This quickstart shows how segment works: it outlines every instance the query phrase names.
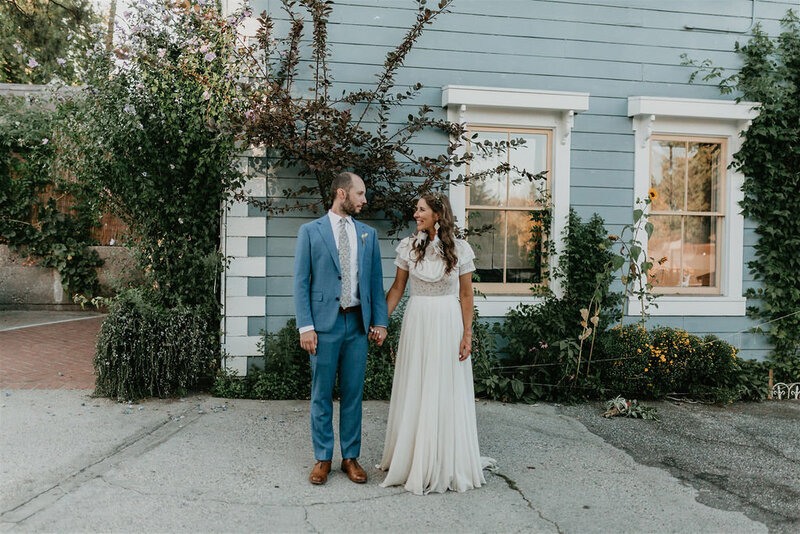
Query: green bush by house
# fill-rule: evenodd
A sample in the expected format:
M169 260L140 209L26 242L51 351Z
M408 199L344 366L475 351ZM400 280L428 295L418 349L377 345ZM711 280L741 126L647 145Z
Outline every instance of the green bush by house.
M96 394L123 400L130 400L146 397L167 397L185 394L187 390L195 388L212 375L217 363L219 346L215 335L207 331L207 315L200 307L178 306L169 310L155 305L138 290L129 290L118 295L112 302L109 315L104 319L98 338L94 363L96 378Z

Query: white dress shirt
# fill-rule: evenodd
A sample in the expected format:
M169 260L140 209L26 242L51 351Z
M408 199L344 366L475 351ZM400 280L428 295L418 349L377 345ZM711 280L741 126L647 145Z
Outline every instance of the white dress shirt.
M351 292L350 305L351 307L360 305L358 286L358 264L357 239L356 232L353 220L349 215L343 219L346 221L345 226L347 232L350 249L350 258ZM337 250L339 249L339 242L340 222L343 218L336 214L329 210L328 214L332 227Z
M351 307L360 305L358 286L358 258L357 237L353 219L349 216L344 217L350 249L351 298L350 303ZM339 223L343 218L329 210L328 215L330 221L337 250L339 247L339 234L340 230ZM313 324L298 328L300 334L314 329Z

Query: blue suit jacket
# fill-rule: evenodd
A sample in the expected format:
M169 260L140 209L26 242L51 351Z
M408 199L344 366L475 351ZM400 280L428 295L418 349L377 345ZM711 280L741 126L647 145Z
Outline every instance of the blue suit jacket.
M316 332L328 332L333 329L340 307L339 299L341 292L341 273L338 252L329 218L327 213L322 217L300 227L296 246L294 272L294 299L297 328L313 325ZM388 316L383 285L383 277L377 233L375 229L353 219L357 237L358 278L359 296L361 303L361 313L365 331L372 325L388 326Z

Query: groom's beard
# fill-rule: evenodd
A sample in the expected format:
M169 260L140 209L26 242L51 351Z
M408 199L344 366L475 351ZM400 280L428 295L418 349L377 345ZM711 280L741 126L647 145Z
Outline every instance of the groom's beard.
M341 206L342 211L349 216L354 216L360 212L360 207L358 207L348 198L344 200Z

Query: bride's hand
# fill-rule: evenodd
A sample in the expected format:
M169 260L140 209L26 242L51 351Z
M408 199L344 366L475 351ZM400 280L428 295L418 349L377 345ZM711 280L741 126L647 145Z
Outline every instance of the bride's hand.
M464 361L470 356L472 348L472 338L471 334L464 334L461 340L459 352L459 361Z

